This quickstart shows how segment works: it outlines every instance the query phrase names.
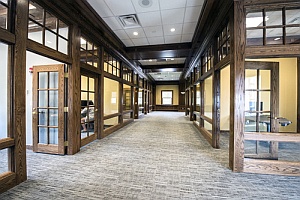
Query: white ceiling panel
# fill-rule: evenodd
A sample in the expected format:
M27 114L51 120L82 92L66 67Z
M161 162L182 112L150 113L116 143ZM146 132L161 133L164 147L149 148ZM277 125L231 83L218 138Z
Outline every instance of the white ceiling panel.
M182 35L181 43L182 42L191 42L193 37L193 34L186 34Z
M123 39L122 42L123 42L125 46L129 47L130 46L134 46L133 42L129 39Z
M135 13L135 10L133 5L131 1L132 0L105 0L106 4L108 5L112 12L115 16L131 14Z
M201 6L198 6L194 7L187 7L186 10L184 20L184 22L197 22L199 17L200 11L201 13L201 8L202 8Z
M125 40L130 39L127 34L124 30L117 30L113 32L120 38L118 39Z
M125 31L129 37L129 38L134 39L141 38L145 38L146 36L144 32L143 28L132 28L130 29L125 29ZM134 35L133 32L138 32L138 35Z
M195 22L191 23L184 23L183 25L183 29L182 34L193 34L195 30L197 23Z
M162 10L172 9L179 8L184 8L186 5L186 0L160 0L160 6Z
M164 37L148 37L149 44L152 45L164 44Z
M87 0L87 1L95 10L101 17L109 17L114 16L113 14L107 5L104 1L105 0Z
M138 18L140 22L141 26L146 27L151 26L155 26L163 24L160 22L162 22L161 15L159 11L155 11L157 12L153 12L141 13L137 14Z
M152 2L151 6L146 6L146 7L142 5L139 4L140 0L132 0L132 2L134 6L137 13L148 12L155 11L159 11L159 4L158 0L152 0L148 2Z
M165 43L180 43L181 41L181 35L176 35L172 36L165 36Z
M162 38L163 34L163 31L162 26L155 26L153 27L146 27L145 26L144 31L147 37L157 37L161 36Z
M106 17L108 18L103 18L103 19L107 24L113 31L123 29L120 23L116 17Z
M204 4L204 0L187 0L187 7L194 6L199 6Z
M179 35L183 32L182 31L183 24L167 24L169 25L165 25L163 26L164 34L165 36L170 35ZM173 32L170 30L173 28L175 28L175 31Z
M175 81L179 80L180 76L181 76L181 72L173 72L171 71L173 70L165 68L167 69L161 69L166 71L164 72L155 72L149 73L155 81Z
M178 8L180 9L164 10L161 11L162 19L163 24L178 24L183 23L184 14L185 12L185 8Z
M149 43L147 39L148 38L138 38L136 39L132 39L133 42L135 46L140 46L149 45Z

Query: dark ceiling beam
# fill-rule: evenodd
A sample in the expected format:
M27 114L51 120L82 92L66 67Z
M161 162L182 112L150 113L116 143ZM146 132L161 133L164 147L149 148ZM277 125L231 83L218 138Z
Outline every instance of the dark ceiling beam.
M156 81L156 85L179 85L179 81Z
M171 44L155 45L139 46L133 47L129 47L125 48L125 49L127 53L136 52L140 52L157 51L172 50L189 49L191 48L192 44L190 43L177 43L175 44Z
M184 64L170 64L166 65L143 65L141 66L143 70L144 69L160 69L165 68L163 69L168 68L183 68L184 66Z
M157 69L147 69L143 70L144 73L159 72L166 72L166 69L165 71L166 68L155 68ZM167 67L168 71L169 72L182 72L182 68L168 68Z

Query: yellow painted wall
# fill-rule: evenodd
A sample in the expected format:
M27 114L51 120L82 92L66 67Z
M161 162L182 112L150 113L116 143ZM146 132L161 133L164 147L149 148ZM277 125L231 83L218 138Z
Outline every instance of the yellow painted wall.
M230 118L230 66L228 66L221 70L220 81L220 129L223 130L229 130Z
M177 85L157 85L156 88L156 103L157 105L161 105L161 91L164 90L173 90L173 105L179 105L179 86Z

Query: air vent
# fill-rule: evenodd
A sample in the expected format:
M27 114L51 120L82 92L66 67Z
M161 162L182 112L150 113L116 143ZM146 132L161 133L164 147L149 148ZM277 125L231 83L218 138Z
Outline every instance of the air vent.
M139 21L136 15L134 14L130 14L132 15L127 15L119 16L119 19L124 28L129 28L140 27Z

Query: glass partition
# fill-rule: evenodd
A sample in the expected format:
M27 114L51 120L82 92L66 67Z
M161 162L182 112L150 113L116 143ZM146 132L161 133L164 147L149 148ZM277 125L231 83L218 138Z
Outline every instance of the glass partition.
M8 109L8 103L7 99L8 95L8 87L4 87L8 85L8 71L7 67L8 63L7 64L8 56L8 45L6 45L0 42L0 85L3 87L0 87L1 104L0 105L1 112L0 129L0 139L5 138L8 136L8 132L7 134L8 128L8 121L7 117Z
M127 110L131 110L132 108L132 101L131 86L124 84L123 85L123 111Z
M207 117L212 118L212 107L213 99L212 80L212 76L208 77L210 78L205 79L204 84L205 84L204 87L205 87L204 92L204 115Z
M119 82L112 80L108 78L104 78L104 115L108 115L112 114L119 113Z
M200 112L201 100L201 93L200 88L201 90L200 85L201 84L197 84L196 87L196 111Z

